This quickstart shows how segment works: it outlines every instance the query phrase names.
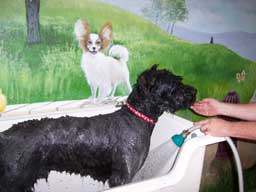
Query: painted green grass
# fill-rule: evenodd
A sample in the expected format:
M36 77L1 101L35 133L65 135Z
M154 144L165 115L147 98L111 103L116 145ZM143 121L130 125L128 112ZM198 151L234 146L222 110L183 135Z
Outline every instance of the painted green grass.
M227 92L232 89L236 90L241 97L242 102L247 102L255 89L256 73L256 64L240 57L223 46L219 45L209 44L195 45L171 36L159 29L149 22L143 19L109 5L90 0L75 0L71 1L59 0L47 0L41 1L41 7L40 18L42 43L35 45L26 45L26 33L24 1L4 0L0 0L0 80L0 86L8 98L9 104L22 103L29 103L39 101L77 99L83 99L90 95L89 88L80 67L80 58L82 53L78 46L73 34L73 25L78 18L85 18L90 25L93 32L97 32L106 21L110 21L113 25L114 35L114 43L123 44L128 48L130 53L129 66L132 84L135 83L138 74L149 67L153 64L158 63L161 68L166 68L183 77L185 82L195 86L198 90L198 99L206 97L214 97L221 100ZM244 70L246 71L246 82L238 83L236 79L236 73ZM199 117L186 110L178 113L180 115L190 119L198 119ZM125 89L121 87L117 90L119 95L125 94Z

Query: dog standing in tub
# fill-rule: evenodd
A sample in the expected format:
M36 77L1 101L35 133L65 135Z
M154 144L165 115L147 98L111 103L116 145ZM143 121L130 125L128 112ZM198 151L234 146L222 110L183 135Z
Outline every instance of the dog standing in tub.
M116 88L120 83L125 82L128 92L130 93L132 88L131 87L129 77L129 71L127 65L129 54L128 50L123 46L119 45L115 45L110 48L109 52L109 56L104 55L103 51L108 47L111 42L112 38L112 26L109 22L103 25L99 33L100 34L90 33L90 29L89 24L80 19L75 23L74 32L75 34L80 46L83 51L81 62L81 66L91 90L91 97L95 103L97 95L97 89L98 91L98 98L103 99L109 96L112 97L114 96Z
M31 120L16 124L9 129L0 134L0 192L28 192L33 190L33 186L37 179L46 178L51 170L63 172L79 174L82 176L90 175L95 179L101 181L108 181L110 187L126 184L131 182L133 177L141 168L148 154L150 146L150 140L155 124L164 111L174 113L176 110L189 108L195 101L196 97L196 89L188 85L183 85L181 77L177 76L166 70L158 70L155 65L150 69L145 71L138 77L137 82L127 100L127 104L123 106L118 110L113 113L91 117L75 117L67 116L54 119L50 118L46 118L39 120Z

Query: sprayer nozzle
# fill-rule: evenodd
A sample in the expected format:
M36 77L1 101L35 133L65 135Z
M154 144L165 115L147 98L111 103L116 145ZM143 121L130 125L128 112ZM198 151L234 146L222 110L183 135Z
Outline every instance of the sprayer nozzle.
M184 130L181 134L177 134L173 136L172 135L172 140L176 146L181 147L188 135L196 129L200 128L201 127L196 127L194 126L186 130Z
M173 136L172 135L172 140L177 147L181 147L185 140L185 138L182 133L181 134L177 134Z

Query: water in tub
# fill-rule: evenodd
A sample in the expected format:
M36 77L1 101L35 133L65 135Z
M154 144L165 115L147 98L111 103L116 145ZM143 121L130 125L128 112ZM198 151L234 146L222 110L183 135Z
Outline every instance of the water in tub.
M104 184L103 182L98 182L94 180L89 176L85 177L80 177L79 175L63 173L62 174L54 171L52 171L49 176L47 181L43 179L38 180L35 186L35 192L54 192L58 191L69 192L74 191L78 192L82 191L91 192L104 190L109 188L108 183ZM176 146L169 140L167 144L166 142L152 150L150 152L143 166L139 172L135 176L133 180L135 182L140 181L151 178L166 174L171 168L175 159L176 155L173 155L178 151Z
M134 176L133 181L134 182L142 181L148 179L164 175L168 173L172 167L175 160L178 149L176 145L171 141L171 136L176 133L185 128L191 126L191 124L187 122L180 122L172 116L165 116L165 115L160 118L155 128L152 136L151 141L150 151L146 160L143 166L138 173ZM37 181L37 184L35 184L35 192L54 192L58 191L67 192L89 192L102 191L109 188L108 183L98 182L94 180L89 176L85 177L80 177L79 175L63 173L52 171L49 176L47 181L43 179Z
M143 166L139 172L134 176L133 182L137 182L167 174L172 167L177 153L177 148L170 139L174 134L179 133L184 129L191 126L191 122L183 120L173 115L165 115L161 116L153 132L151 140L150 151L146 160ZM109 188L108 183L98 182L94 180L89 176L85 177L81 177L78 175L51 171L47 180L43 179L39 179L35 185L34 192L56 192L60 191L65 192L89 192L102 191ZM10 126L14 121L8 121L5 126L5 121L1 122L6 128ZM1 128L0 131L4 131Z
M167 174L168 172L172 167L176 157L176 155L178 151L178 147L170 140L170 141L165 142L159 146L150 151L150 152L144 164L141 169L135 176L133 180L134 181L141 181L147 179L148 179Z
M76 191L77 192L92 192L105 190L109 188L108 183L99 182L94 180L89 176L85 177L81 177L78 175L73 174L71 175L67 173L60 173L52 171L49 176L47 181L44 179L37 180L37 184L35 184L35 192L55 192L57 191L70 192ZM140 170L133 179L133 182L136 182L152 178L163 175L168 173L168 172L172 167L173 163L175 160L176 154L178 151L177 147L170 139L162 144L156 147L150 151L146 160L144 164Z

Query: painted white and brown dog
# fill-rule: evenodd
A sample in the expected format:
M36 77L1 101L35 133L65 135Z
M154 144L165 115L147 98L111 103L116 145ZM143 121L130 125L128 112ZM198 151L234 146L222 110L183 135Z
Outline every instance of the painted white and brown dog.
M81 48L83 51L81 62L81 66L84 73L87 81L91 89L92 98L95 103L96 98L103 99L107 97L113 97L115 93L117 86L121 83L125 83L128 91L130 93L132 89L130 84L129 75L129 71L127 66L127 62L129 57L129 52L124 46L120 45L114 45L110 48L109 52L109 56L107 56L102 52L108 47L112 40L112 25L109 23L104 24L99 33L100 34L90 33L90 28L87 22L80 19L75 23L74 32Z

